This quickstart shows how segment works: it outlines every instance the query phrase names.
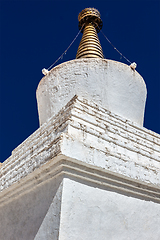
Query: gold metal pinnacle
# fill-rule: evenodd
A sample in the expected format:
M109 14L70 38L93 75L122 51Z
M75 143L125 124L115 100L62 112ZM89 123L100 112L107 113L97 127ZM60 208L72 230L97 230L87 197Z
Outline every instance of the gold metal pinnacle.
M100 14L98 10L93 8L85 8L85 9L81 11L81 12L78 16L79 24L79 28L83 33L83 35L79 45L76 57L77 59L80 58L104 58L102 49L97 33L101 30L102 26L102 21L100 17Z

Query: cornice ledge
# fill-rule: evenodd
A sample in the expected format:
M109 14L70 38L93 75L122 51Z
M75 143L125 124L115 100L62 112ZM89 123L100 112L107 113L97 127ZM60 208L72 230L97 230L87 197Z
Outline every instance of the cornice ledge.
M1 175L1 191L7 188L33 172L47 163L52 159L60 154L82 161L82 152L86 150L90 153L98 153L96 162L85 159L86 163L102 168L108 169L112 172L117 172L128 177L149 183L159 186L160 168L160 135L138 126L133 123L118 116L104 109L93 102L83 98L76 96L69 101L69 102L57 115L52 117L48 122L44 124L12 152L12 156L7 159L2 165L0 169ZM82 150L79 155L75 150L73 152L73 143L74 141L82 146ZM133 164L136 169L136 174L134 177L134 171L132 174L132 168ZM67 152L64 147L67 142L68 138ZM126 169L131 172L128 176L126 172ZM101 155L105 156L101 165L102 160ZM121 171L113 170L118 167ZM144 177L140 177L142 171ZM120 166L116 165L120 163Z
M77 161L76 159L68 158L60 153L59 155L46 164L44 165L27 176L20 181L14 184L9 188L1 192L0 205L6 204L16 198L17 198L26 193L33 190L38 187L39 187L47 181L54 179L59 179L63 180L63 178L68 178L74 181L78 181L91 186L100 188L109 191L114 191L125 195L130 196L148 201L152 201L155 202L160 203L160 188L157 187L151 184L147 184L141 181L134 180L117 173L112 172L86 163Z

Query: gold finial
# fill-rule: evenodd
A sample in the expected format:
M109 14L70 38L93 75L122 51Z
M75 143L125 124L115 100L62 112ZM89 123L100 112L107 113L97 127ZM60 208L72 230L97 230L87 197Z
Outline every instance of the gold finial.
M82 12L78 15L79 25L79 29L82 29L83 35L80 43L78 49L76 57L77 59L80 58L104 58L102 49L97 33L101 30L102 26L102 21L100 17L100 14L98 10L93 8L85 8L85 9L81 11Z

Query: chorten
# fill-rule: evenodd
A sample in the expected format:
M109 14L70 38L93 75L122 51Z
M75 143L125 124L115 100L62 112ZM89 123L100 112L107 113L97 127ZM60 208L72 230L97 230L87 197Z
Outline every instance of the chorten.
M141 75L133 68L123 63L105 59L98 35L102 27L102 22L99 11L93 8L86 8L78 16L79 28L83 34L77 52L76 59L61 64L53 68L41 79L36 92L40 126L35 132L15 149L12 154L1 166L0 229L0 239L33 240L48 240L52 239L67 240L80 240L119 239L153 240L160 239L160 135L153 132L143 127L144 111L147 91L145 83Z
M147 92L145 83L140 74L129 66L120 62L117 62L112 60L104 59L102 48L97 33L102 29L102 22L99 11L93 8L86 8L78 15L79 27L83 34L82 38L80 42L76 56L76 59L66 62L55 67L40 81L37 90L37 96L38 106L40 125L44 124L51 117L59 112L66 104L72 98L76 95L92 101L112 112L136 123L140 126L143 126L144 113L146 97Z

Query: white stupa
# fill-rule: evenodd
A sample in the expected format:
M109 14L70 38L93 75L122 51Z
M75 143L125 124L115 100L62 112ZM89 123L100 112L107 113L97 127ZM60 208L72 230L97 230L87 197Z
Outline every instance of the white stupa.
M40 128L14 150L11 156L1 165L0 230L0 240L7 240L76 240L105 240L109 239L124 240L143 240L160 240L160 135L153 132L143 127L144 111L147 91L144 80L134 67L118 62L103 58L103 53L97 33L103 27L99 12L92 8L86 8L79 15L79 28L82 29L83 35L77 53L76 59L59 65L47 72L40 82L37 89L37 99L40 124Z

